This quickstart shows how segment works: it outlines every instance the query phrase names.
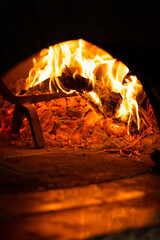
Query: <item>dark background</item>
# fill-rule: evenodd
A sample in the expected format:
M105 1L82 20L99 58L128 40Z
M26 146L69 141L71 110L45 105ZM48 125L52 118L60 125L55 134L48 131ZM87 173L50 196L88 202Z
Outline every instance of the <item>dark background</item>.
M158 1L138 1L118 0L80 1L62 0L56 1L42 0L10 1L0 0L0 74L2 74L17 63L34 53L44 48L59 42L72 39L82 38L96 44L109 49L115 46L123 49L135 55L137 59L142 59L143 63L147 69L151 67L151 72L155 72L159 67L160 37L159 31L160 27L159 20L159 5Z

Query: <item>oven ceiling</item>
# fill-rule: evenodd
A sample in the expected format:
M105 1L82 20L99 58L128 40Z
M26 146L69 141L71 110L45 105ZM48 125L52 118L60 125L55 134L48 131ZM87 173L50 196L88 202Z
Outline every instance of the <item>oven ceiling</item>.
M142 3L143 1L138 2L132 1L99 1L99 2L91 0L85 1L81 1L75 4L75 1L48 1L50 0L40 1L35 0L31 1L8 1L0 0L0 29L1 33L0 40L0 50L1 54L0 59L1 64L0 73L1 74L20 61L43 48L65 40L81 38L96 43L103 43L111 45L122 46L139 56L145 59L146 64L152 64L154 58L154 66L156 63L156 57L158 60L158 52L160 49L158 31L158 7L156 1Z

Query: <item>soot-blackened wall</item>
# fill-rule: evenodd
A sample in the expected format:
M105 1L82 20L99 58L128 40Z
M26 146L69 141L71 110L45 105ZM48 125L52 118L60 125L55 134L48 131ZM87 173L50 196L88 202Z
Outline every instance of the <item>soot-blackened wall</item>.
M92 1L94 0L85 0L81 1L65 0L52 1L46 0L30 0L14 1L0 0L0 75L15 64L30 55L49 45L70 39L83 38L94 43L104 43L119 46L124 46L140 56L144 56L144 59L150 62L156 62L160 48L160 40L158 32L159 30L159 8L158 1L150 1L106 0Z

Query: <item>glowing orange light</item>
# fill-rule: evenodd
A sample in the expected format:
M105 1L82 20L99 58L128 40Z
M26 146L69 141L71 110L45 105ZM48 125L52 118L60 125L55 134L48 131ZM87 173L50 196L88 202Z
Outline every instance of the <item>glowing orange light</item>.
M101 85L106 87L115 92L121 93L123 100L120 109L116 112L116 117L120 118L124 121L128 122L128 127L131 121L136 121L138 130L140 126L140 120L138 110L138 105L136 99L138 92L142 90L142 86L139 81L135 75L127 75L129 71L128 67L123 63L113 58L110 54L98 47L92 44L81 39L77 40L73 40L57 44L41 51L39 59L33 59L33 68L30 70L28 78L26 80L27 88L34 86L40 83L49 78L50 80L50 91L52 91L51 82L58 86L57 91L60 89L65 92L65 89L60 85L58 77L62 75L62 73L66 66L73 70L73 78L77 73L84 77L90 79L93 87L93 91L89 94L95 99L95 103L100 103L99 97L94 91L94 87L96 80L101 81Z

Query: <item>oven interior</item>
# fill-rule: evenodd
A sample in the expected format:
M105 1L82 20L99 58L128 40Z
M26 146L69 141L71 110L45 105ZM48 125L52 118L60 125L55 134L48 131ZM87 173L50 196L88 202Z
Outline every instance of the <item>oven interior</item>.
M160 207L159 142L150 142L151 147L146 148L138 157L126 155L122 156L118 153L109 153L94 149L87 150L82 148L51 147L47 146L43 149L37 149L17 141L16 145L3 138L0 142L0 179L1 183L0 190L0 228L2 239L125 239L141 237L143 239L158 239L160 220ZM96 2L92 1L82 2L77 9L73 1L63 1L54 3L39 1L39 5L36 1L21 1L21 3L12 2L8 10L5 2L1 1L1 25L2 35L1 39L2 59L1 71L2 79L8 88L22 78L26 78L32 66L32 60L42 48L70 39L76 39L80 37L97 45L127 65L139 78L148 96L156 117L158 124L160 124L160 109L159 88L157 68L159 44L156 36L157 22L157 10L156 5L129 3L125 1L122 3L116 2L116 8L114 3ZM6 18L7 10L10 17ZM54 31L50 29L54 26Z

